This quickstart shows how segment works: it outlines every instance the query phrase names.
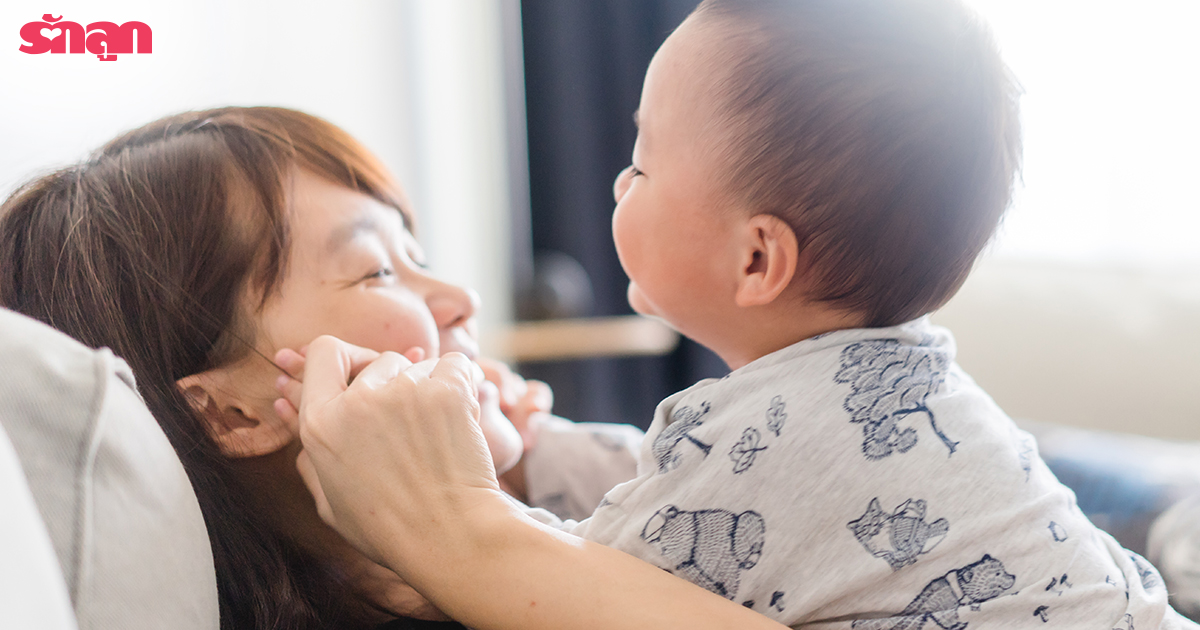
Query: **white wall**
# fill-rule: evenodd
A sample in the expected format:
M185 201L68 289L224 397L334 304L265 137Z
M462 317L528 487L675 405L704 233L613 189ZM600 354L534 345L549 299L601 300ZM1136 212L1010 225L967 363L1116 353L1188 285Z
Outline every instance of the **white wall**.
M424 209L419 226L420 237L439 273L479 291L485 305L480 317L484 350L495 352L489 345L494 332L512 319L509 193L502 28L502 2L498 0L408 0L403 13L411 69L410 86L415 125L413 144L416 156L413 198L418 208Z
M484 297L484 329L509 320L507 257L507 217L498 3L494 0L354 0L333 3L314 0L57 0L53 3L5 0L0 9L0 75L0 194L5 195L29 176L76 160L117 134L172 112L230 104L288 106L319 115L346 129L376 153L406 187L418 208L422 239L435 270L451 280L476 286ZM39 19L48 8L68 22L141 20L153 28L153 54L120 56L115 62L101 62L92 55L29 55L18 51L20 26Z
M997 244L996 254L1004 258L1131 268L1200 268L1200 252L1195 235L1200 232L1200 123L1200 35L1200 2L1191 0L967 0L991 23L1006 59L1025 89L1022 105L1025 157L1024 179Z

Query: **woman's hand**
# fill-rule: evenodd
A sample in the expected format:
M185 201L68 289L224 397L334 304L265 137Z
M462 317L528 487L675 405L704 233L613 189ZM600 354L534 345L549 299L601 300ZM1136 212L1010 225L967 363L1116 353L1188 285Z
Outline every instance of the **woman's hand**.
M331 337L320 337L307 350L300 399L300 433L304 449L297 464L317 503L320 516L369 557L403 573L404 563L424 559L431 551L418 541L446 536L445 521L465 512L478 495L499 494L488 447L480 429L477 384L483 380L481 371L463 355L452 353L435 362L413 363L397 353L384 353L370 362L372 355ZM412 541L412 548L405 548L404 541ZM283 389L296 389L293 382Z
M477 394L480 405L479 423L488 445L498 475L510 473L508 479L513 480L507 490L513 494L519 490L523 499L524 485L524 472L518 465L528 442L510 417L521 418L523 427L529 425L529 417L543 404L548 412L551 401L549 387L537 381L526 382L497 361L481 358L480 363L488 380L478 382ZM298 421L298 415L307 347L298 352L288 349L280 350L275 357L275 362L285 373L276 384L283 397L275 402L275 410L282 418L294 424ZM381 356L378 352L346 343L352 362L351 380L355 377L358 370ZM404 352L402 356L414 363L421 362L426 354L422 348L414 347ZM514 402L506 404L506 397Z

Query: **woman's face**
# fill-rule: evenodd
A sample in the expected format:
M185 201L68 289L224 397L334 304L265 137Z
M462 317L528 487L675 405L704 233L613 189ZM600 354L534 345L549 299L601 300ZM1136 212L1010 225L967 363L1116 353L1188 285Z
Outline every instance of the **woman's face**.
M328 334L373 350L402 352L420 346L428 358L455 351L473 358L478 354L475 314L480 302L473 291L438 280L426 271L422 252L398 211L369 197L302 170L295 177L292 195L292 215L288 217L292 241L288 268L276 294L271 297L259 317L258 335L267 349L300 348L319 335Z
M428 358L455 351L475 359L478 353L475 315L480 300L473 291L437 280L426 270L422 251L397 210L370 197L299 169L292 183L289 223L291 242L286 274L256 317L255 345L260 354L270 357L283 348L299 350L320 335L332 335L353 344L378 351L405 352L417 346ZM435 610L391 572L352 551L336 534L319 524L312 503L294 468L299 428L286 422L274 422L279 439L269 442L283 458L270 458L284 469L256 491L269 503L280 528L316 553L333 557L361 594L378 610L423 615ZM231 371L224 383L241 391L239 397L261 417L274 413L276 367L257 356L249 356ZM500 413L495 395L481 404L480 422L499 474L512 467L521 454L522 440L511 423ZM254 314L255 296L249 291L245 300L247 311Z
M286 274L257 317L256 346L267 357L284 348L299 350L320 335L332 335L353 344L374 350L402 353L420 347L427 358L458 351L473 359L478 355L475 314L480 300L474 291L438 280L425 269L422 250L406 227L399 211L363 194L299 169L293 181L290 216L291 248ZM500 413L495 396L482 402L480 422L499 475L513 467L521 455L522 441L514 426ZM260 414L273 414L274 382L280 373L271 365L253 356L242 363L254 372L245 380L233 380L233 386L256 390L248 394ZM298 439L298 426L286 426L288 440Z

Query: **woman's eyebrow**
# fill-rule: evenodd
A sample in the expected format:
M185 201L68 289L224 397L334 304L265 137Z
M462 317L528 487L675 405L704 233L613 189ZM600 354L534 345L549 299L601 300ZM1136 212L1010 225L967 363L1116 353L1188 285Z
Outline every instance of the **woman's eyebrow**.
M353 220L344 223L332 230L326 241L326 252L335 252L344 247L362 233L367 232L379 234L383 231L375 217L368 215L361 215Z

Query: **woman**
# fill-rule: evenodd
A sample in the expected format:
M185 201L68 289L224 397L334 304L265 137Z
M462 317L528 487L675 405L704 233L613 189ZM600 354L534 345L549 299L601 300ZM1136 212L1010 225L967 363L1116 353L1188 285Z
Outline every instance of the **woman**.
M110 142L85 162L37 180L17 192L0 210L0 303L54 326L92 347L108 346L131 365L144 399L185 464L205 517L217 571L223 628L362 628L405 613L429 617L441 616L393 573L367 560L319 520L294 465L299 446L296 425L282 421L272 409L274 381L281 373L268 357L281 347L299 347L322 333L339 334L367 347L435 356L448 349L474 356L474 293L436 280L424 270L405 199L381 165L360 145L335 126L299 112L272 108L230 108L181 114L157 121ZM495 458L502 470L520 456L520 438L497 409L495 389L483 388Z

